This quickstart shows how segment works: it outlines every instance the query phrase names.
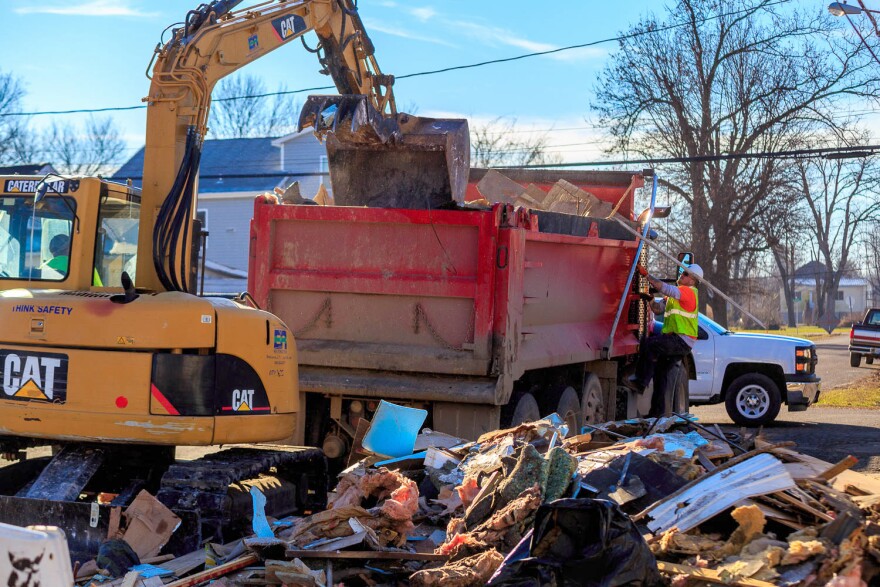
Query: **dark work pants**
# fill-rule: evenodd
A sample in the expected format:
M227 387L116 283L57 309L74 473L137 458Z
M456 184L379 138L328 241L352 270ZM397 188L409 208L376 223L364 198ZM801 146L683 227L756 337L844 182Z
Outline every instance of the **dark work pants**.
M691 348L687 344L678 334L668 333L648 337L641 343L636 369L636 379L639 384L646 386L654 379L654 392L652 398L652 405L651 414L655 415L667 412L665 406L667 378L667 372L670 366L691 352Z

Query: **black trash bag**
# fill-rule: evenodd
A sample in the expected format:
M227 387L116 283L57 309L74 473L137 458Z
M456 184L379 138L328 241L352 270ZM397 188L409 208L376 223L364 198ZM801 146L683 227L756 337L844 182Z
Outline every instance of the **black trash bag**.
M513 561L510 556L487 584L493 587L613 587L626 585L648 587L662 585L655 557L631 520L612 501L588 499L560 499L540 507L537 512L528 558Z
M128 543L121 539L110 539L101 544L96 560L98 568L106 570L111 578L118 578L124 576L129 569L140 564L138 556L133 550Z

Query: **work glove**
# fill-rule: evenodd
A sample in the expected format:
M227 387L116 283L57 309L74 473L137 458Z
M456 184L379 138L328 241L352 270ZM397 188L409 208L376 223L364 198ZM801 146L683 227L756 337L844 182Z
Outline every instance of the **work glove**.
M647 277L650 275L649 274L646 268L638 264L637 269L639 274L643 277Z

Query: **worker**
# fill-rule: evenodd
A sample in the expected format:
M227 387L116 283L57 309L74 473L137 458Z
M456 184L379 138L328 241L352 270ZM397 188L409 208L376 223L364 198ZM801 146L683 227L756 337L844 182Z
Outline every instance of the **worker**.
M59 233L50 239L49 250L53 257L44 263L44 266L54 270L61 274L61 276L66 277L69 266L70 238L67 234ZM101 287L104 286L96 268L93 271L93 285Z
M60 233L50 239L49 250L53 257L44 263L44 266L55 270L63 275L67 275L69 263L70 237L66 234Z
M664 368L690 353L697 339L698 329L698 296L696 284L703 278L703 270L698 264L690 264L681 274L676 285L667 284L650 275L644 267L639 266L638 271L664 296L663 300L652 300L650 309L656 314L664 313L663 329L661 334L648 337L641 346L634 375L624 380L625 386L641 394L654 377L659 361L663 362ZM652 399L652 415L662 415L665 411L665 393L655 393ZM665 373L661 380L666 381Z

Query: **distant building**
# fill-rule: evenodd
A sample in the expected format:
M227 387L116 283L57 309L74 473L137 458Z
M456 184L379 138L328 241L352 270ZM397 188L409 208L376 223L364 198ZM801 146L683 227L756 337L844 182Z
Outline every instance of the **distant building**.
M255 195L272 191L276 187L285 188L295 181L299 181L302 197L313 198L322 182L330 192L327 168L326 148L314 136L310 130L275 138L254 138L206 140L203 148L198 189L198 215L209 234L207 245L205 280L205 293L239 293L247 288L249 233ZM140 187L143 167L144 152L143 148L114 174L113 179L117 181L131 180Z
M794 276L794 302L795 314L797 322L803 324L815 323L822 310L817 307L818 300L817 289L817 277L820 283L826 278L828 271L825 265L817 261L813 261L798 268ZM835 316L840 319L863 314L869 306L872 294L870 283L867 279L859 277L851 277L843 276L840 281L839 286L835 293ZM785 323L787 314L784 296L781 296L781 313Z

